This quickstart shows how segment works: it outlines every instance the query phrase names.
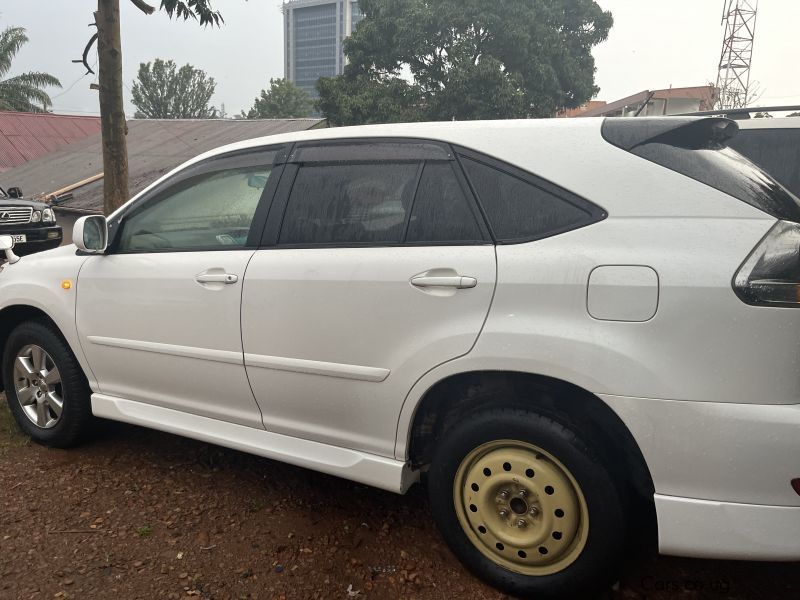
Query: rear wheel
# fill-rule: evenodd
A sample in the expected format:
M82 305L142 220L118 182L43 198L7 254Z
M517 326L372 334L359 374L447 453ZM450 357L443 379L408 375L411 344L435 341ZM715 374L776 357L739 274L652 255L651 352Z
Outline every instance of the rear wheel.
M454 552L475 574L508 593L539 598L566 598L581 597L601 591L613 582L620 559L625 535L625 523L620 496L609 472L578 433L547 417L526 411L498 409L472 415L450 430L436 449L429 474L429 494L434 517L448 544Z
M50 325L40 321L31 321L20 324L9 336L3 355L2 374L10 410L21 429L37 442L54 447L69 447L83 440L90 431L93 420L90 403L90 389L79 364L64 340Z

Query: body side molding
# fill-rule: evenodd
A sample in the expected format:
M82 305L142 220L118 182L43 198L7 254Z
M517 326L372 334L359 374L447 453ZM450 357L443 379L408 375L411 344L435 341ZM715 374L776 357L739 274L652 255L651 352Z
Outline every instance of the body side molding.
M374 382L382 382L389 376L390 370L384 368L328 362L245 353L245 366L294 372Z

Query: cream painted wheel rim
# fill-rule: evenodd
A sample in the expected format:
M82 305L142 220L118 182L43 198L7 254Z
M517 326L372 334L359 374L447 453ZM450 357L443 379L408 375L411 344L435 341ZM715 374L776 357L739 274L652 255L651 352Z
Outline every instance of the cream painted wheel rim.
M459 523L474 546L485 556L497 564L516 573L532 576L549 575L563 570L575 561L585 546L589 525L586 501L576 480L561 462L545 451L531 444L514 440L496 440L477 447L464 458L457 471L454 483L454 503Z

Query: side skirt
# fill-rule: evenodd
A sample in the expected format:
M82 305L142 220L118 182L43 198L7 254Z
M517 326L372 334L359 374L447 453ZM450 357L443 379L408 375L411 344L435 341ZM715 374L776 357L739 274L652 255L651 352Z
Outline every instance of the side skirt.
M211 443L336 476L397 493L405 493L411 485L418 480L418 473L410 469L408 463L380 456L262 430L134 401L95 393L92 397L92 412L99 417L134 424Z

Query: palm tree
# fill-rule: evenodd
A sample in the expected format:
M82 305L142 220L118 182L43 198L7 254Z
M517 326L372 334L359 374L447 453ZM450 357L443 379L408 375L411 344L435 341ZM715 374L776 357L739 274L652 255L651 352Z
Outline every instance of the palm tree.
M50 74L38 72L28 72L7 79L3 79L11 68L11 62L23 44L29 41L24 28L20 27L7 27L0 35L0 111L43 112L52 104L49 95L42 89L47 86L54 86L61 87L59 80Z

